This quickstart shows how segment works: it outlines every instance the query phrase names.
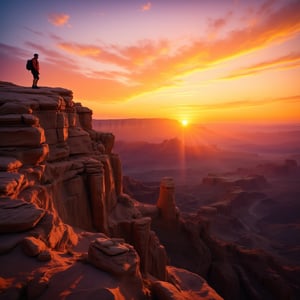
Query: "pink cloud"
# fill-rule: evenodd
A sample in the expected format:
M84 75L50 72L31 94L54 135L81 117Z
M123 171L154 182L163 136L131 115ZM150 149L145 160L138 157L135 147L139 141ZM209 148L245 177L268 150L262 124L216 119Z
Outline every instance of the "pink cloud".
M60 48L65 51L70 53L75 54L79 56L85 56L96 57L101 54L102 50L99 47L91 45L82 45L71 43L62 42L58 44L59 48Z
M66 14L60 13L53 13L48 15L48 21L55 26L63 26L67 24L70 18L70 16Z
M142 11L146 11L150 10L152 6L151 2L147 2L149 3L144 4L141 8Z

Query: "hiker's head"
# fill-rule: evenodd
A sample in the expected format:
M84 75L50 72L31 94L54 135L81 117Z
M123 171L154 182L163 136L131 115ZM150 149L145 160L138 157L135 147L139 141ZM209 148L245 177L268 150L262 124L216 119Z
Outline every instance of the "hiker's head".
M38 54L36 52L34 55L34 58L38 58Z

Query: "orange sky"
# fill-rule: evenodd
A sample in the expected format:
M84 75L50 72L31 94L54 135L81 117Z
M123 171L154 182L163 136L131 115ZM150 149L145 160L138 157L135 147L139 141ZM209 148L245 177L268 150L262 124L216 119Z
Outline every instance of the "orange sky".
M55 0L47 3L31 0L24 7L24 1L18 0L13 1L3 0L1 4L1 28L0 57L2 69L0 80L31 86L31 75L25 69L25 61L36 52L40 54L41 73L40 86L59 86L73 90L75 100L92 109L95 118L162 118L187 119L191 122L230 121L252 121L269 122L300 121L300 1L295 0L239 1L197 1L191 0L133 1L61 1ZM36 18L30 17L33 11Z

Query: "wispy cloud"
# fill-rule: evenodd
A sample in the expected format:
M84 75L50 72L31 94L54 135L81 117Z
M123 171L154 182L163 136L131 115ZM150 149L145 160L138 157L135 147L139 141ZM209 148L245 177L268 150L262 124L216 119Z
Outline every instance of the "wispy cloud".
M24 27L25 30L30 32L34 34L35 35L40 36L38 37L42 37L46 34L44 32L36 30L34 30L28 27Z
M296 53L293 53L270 60L258 63L235 71L230 73L229 75L221 78L222 79L235 79L241 77L248 76L262 72L275 69L287 69L296 68L300 66L300 52Z
M170 45L169 41L163 40L156 42L149 40L144 40L133 46L122 47L115 45L101 45L103 46L80 44L76 43L60 42L58 43L58 47L66 52L80 56L85 56L100 62L109 64L130 70L130 74L135 68L135 71L142 72L147 67L156 63L159 58L167 55L170 49Z
M70 53L75 54L79 56L84 56L95 57L99 56L102 52L101 48L91 45L81 45L73 43L70 43L62 42L58 44L59 48L60 48L65 51Z
M2 57L11 56L12 56L12 53L14 57L15 56L21 58L26 57L27 54L28 56L28 52L23 49L16 47L12 46L2 43L0 43L0 59L2 59Z
M150 10L152 6L151 2L149 2L147 3L143 5L142 5L141 9L142 11L146 11Z
M215 19L209 18L208 21L208 37L209 39L213 39L217 38L220 32L224 29L226 29L226 27L230 21L232 17L233 14L230 10L224 17Z
M41 66L44 62L48 62L57 66L58 69L58 67L72 70L76 70L77 66L76 62L69 57L67 57L59 52L59 51L50 50L49 48L39 44L30 42L26 42L25 45L30 48L35 49L35 51L39 53L39 58L41 62Z
M276 103L300 103L300 94L298 95L283 97L271 98L261 99L258 101L251 101L246 99L237 101L230 101L219 103L214 103L195 105L182 105L176 107L180 108L183 107L188 110L193 111L215 110L232 109L249 107L253 107Z
M55 26L59 26L58 27L62 26L67 25L70 18L70 16L66 14L62 13L53 13L48 15L48 21Z

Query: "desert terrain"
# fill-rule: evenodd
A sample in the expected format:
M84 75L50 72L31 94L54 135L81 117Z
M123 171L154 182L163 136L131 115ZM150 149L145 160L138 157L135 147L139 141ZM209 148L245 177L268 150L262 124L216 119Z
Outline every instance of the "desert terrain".
M122 127L117 120L115 128L112 121L101 121L103 127L107 124L114 129L117 139L115 147L122 160L124 177L124 190L136 200L153 205L159 196L159 183L161 178L167 176L174 178L176 204L184 220L200 221L206 224L211 235L220 241L237 245L244 249L262 251L271 255L279 264L292 268L300 269L300 174L299 157L300 149L300 124L252 125L213 124L203 125L193 125L189 128L182 128L178 122L176 127L173 120L139 120L122 120ZM173 261L177 266L195 271L195 264L184 259L184 254L180 257L172 249L179 247L165 237L160 237L170 252L174 254ZM146 141L147 137L139 134L139 128L146 128L152 142ZM163 133L159 141L159 133Z

